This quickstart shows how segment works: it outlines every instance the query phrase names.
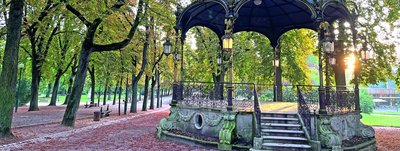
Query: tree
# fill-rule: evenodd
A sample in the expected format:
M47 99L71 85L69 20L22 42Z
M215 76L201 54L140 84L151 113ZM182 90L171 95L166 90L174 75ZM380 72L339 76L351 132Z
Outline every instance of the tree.
M360 104L361 110L363 113L367 113L368 114L372 113L374 108L375 108L372 96L368 94L368 91L364 89L363 88L360 92Z
M0 95L0 105L0 137L8 137L12 136L11 129L12 118L13 112L13 108L16 101L16 97L15 96L16 92L17 76L17 69L19 49L21 34L21 28L23 12L24 4L24 0L14 0L10 2L9 15L7 23L7 35L3 61L2 66L3 67L0 76Z
M66 4L67 10L74 14L86 27L86 33L82 46L80 53L79 59L77 76L75 80L74 79L74 84L68 104L62 121L62 125L69 126L73 126L75 121L76 113L78 109L85 81L90 55L93 52L111 51L120 49L128 45L133 37L138 26L141 20L143 3L143 0L139 0L137 7L137 12L133 23L131 23L131 27L126 38L119 42L104 45L100 44L97 44L93 41L95 40L96 32L99 28L99 25L107 18L103 18L104 16L108 16L112 14L123 6L128 2L124 1L119 1L108 7L106 2L105 8L100 14L104 15L97 16L92 22L87 19L84 15L70 4Z
M61 3L56 3L51 0L46 0L45 4L33 2L29 4L37 9L32 9L28 16L24 18L25 31L24 32L27 36L29 40L30 44L30 51L23 49L30 56L32 65L31 70L31 100L30 104L29 111L35 111L39 110L38 105L38 94L40 82L42 74L42 68L50 48L53 39L57 32L60 25L59 17L49 17L55 10L59 5Z

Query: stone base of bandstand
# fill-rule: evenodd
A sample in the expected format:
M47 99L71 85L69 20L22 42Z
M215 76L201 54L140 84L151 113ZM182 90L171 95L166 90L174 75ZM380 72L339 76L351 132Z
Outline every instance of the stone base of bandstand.
M327 150L340 151L344 150L365 151L376 151L377 149L375 139L375 133L373 128L365 125L360 122L360 120L362 117L359 112L352 112L354 113L349 113L337 115L313 115L311 119L317 119L312 121L316 122L316 127L310 131L316 132L310 143L314 150ZM360 142L353 144L345 146L344 142L354 140L355 138L365 140Z
M252 146L254 130L253 112L239 112L208 108L197 108L185 107L177 105L171 105L169 117L162 119L157 129L157 138L175 141L191 145L216 148L221 150L244 149L250 149ZM192 134L190 135L186 135L181 133ZM201 136L201 139L195 136Z

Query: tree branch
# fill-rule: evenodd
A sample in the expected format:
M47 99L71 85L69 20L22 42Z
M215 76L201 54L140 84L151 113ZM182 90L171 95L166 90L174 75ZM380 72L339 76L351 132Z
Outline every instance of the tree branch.
M62 72L62 74L63 74L68 71L68 69L71 65L74 60L76 59L76 55L73 56L73 57L69 62L67 66Z
M67 10L68 10L81 20L86 26L90 26L93 24L87 20L80 12L71 6L72 5L67 4L66 6Z
M127 36L127 38L120 42L110 44L106 45L102 45L96 44L93 45L93 52L111 51L114 50L120 49L124 47L129 44L134 35L139 24L141 22L143 13L142 14L143 8L142 10L143 4L143 0L140 0L138 6L138 10L133 25L130 30Z
M22 45L21 48L32 58L33 58L32 54L24 47Z
M58 23L56 27L53 29L47 42L46 45L43 55L44 55L44 58L46 58L47 54L49 49L54 36L60 25L60 23Z

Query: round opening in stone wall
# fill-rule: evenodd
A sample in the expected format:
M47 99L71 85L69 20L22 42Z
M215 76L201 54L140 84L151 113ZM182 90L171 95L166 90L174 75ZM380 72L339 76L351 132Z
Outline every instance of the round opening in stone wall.
M203 115L201 114L196 114L194 118L195 128L197 129L201 129L202 128L204 124Z

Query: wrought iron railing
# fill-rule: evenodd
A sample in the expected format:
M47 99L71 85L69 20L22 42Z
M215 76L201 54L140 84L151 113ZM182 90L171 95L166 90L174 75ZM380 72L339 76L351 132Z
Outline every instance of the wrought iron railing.
M201 82L182 82L183 86L182 88L183 94L182 99L179 100L178 103L183 106L192 107L220 109L226 109L228 104L227 103L228 101L226 96L228 92L224 89L225 91L220 92L215 87L221 86L225 88L231 86L227 83L223 83ZM233 98L232 102L234 111L254 111L254 99L256 95L253 95L256 93L254 84L250 83L233 83Z
M318 87L314 86L302 86L298 85L300 86L296 86L298 98L298 113L301 117L303 121L304 125L305 129L306 127L307 132L311 132L311 123L312 125L311 119L311 115L315 113L319 107L319 94Z
M328 87L329 89L329 100L327 103L327 112L331 114L344 114L357 111L356 110L356 99L354 90L350 87Z
M319 92L318 86L308 86L304 85L302 86L297 86L298 92L299 95L301 94L303 98L303 103L299 96L299 110L302 105L306 104L308 107L310 112L314 112L316 113L318 112L320 108L319 104L320 98L319 100L319 95L322 95L324 100L326 104L326 110L328 114L343 114L352 112L356 111L355 104L356 102L355 93L351 87L338 87L340 86L332 87L325 87L323 92ZM326 96L330 97L327 100ZM300 109L299 112L301 112Z

